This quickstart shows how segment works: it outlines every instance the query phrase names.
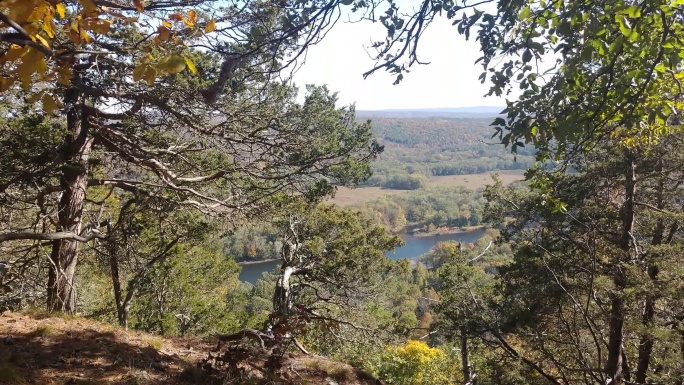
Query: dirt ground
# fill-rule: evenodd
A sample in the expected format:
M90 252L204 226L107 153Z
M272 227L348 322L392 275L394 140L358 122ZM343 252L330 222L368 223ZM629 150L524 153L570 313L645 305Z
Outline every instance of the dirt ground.
M381 384L376 379L350 366L321 357L290 353L279 356L275 371L267 368L272 367L273 356L263 355L248 355L234 356L231 350L215 351L216 341L212 339L184 338L169 338L133 331L127 331L111 325L80 318L50 317L39 314L23 314L7 312L0 314L0 385L63 385L72 384L77 385L210 384L327 384L352 385ZM199 369L210 354L228 357L239 367L239 376L229 375L221 368L211 371Z

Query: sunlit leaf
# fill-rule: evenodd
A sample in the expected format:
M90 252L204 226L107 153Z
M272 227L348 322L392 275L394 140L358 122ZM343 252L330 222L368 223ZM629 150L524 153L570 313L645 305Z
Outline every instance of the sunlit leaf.
M50 38L54 38L53 26L52 19L52 15L49 13L47 13L44 18L43 20L43 24L42 28Z
M66 6L62 3L60 3L56 5L56 11L60 18L65 18L66 10Z
M47 113L49 114L55 111L59 108L59 106L52 95L48 94L47 94L43 97L42 102L43 110Z
M184 56L185 62L188 68L192 73L196 75L198 72L195 65L194 64L187 56Z
M215 30L216 28L216 21L215 19L211 19L207 24L205 28L205 32L208 33L209 33Z
M111 20L99 19L83 19L79 21L79 25L85 30L92 31L96 33L103 34L107 34L110 30L111 24Z
M144 10L145 2L144 0L134 0L134 4L138 12L142 12Z
M39 35L36 35L35 37L40 43L46 47L49 47L50 44L49 43L46 39Z
M186 66L186 62L183 56L177 53L174 53L169 55L164 58L156 65L157 69L166 73L170 74L174 74L182 71Z
M97 8L95 4L94 4L92 0L78 0L78 1L82 6L85 12L88 13L96 12Z
M12 45L5 55L4 54L3 60L7 62L12 62L17 60L27 53L29 47L27 46Z
M151 86L154 84L155 79L157 75L157 70L152 66L148 66L145 72L144 77L148 85Z
M10 89L16 80L15 78L10 78L0 77L0 92L4 92Z
M146 64L141 64L137 66L136 66L133 71L133 80L136 82L142 79L143 79L147 66Z
M158 37L160 41L167 41L171 36L171 30L164 26L159 26L157 29L158 33Z

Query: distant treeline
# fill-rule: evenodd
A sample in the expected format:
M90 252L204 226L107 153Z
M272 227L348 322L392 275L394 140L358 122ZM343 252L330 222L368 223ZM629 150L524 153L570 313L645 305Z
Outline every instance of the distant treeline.
M389 195L363 204L356 207L370 217L381 223L387 228L397 232L403 231L408 228L421 229L430 231L438 227L457 227L474 226L482 224L482 213L485 201L480 190L473 190L462 187L440 187L411 191L401 194ZM281 242L276 228L267 224L256 226L251 226L238 229L233 233L223 238L220 243L225 254L233 256L237 262L266 260L278 258L281 247Z
M481 225L482 221L482 211L484 204L484 199L480 190L473 190L462 187L440 187L408 192L403 194L388 195L364 204L360 209L389 228L398 231L410 226L416 228L424 228L428 230L443 226L458 227Z
M496 138L491 138L490 118L467 119L461 118L373 118L373 133L386 148L380 159L373 164L374 175L366 185L397 189L413 190L423 187L428 176L439 176L471 174L502 170L517 170L530 168L535 162L534 152L523 148L517 154L513 154L501 144L497 144Z

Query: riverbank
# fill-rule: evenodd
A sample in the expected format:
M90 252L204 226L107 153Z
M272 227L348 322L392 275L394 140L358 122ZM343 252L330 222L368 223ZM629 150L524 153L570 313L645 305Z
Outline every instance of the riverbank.
M486 227L481 225L476 226L452 227L441 227L436 229L432 231L424 231L426 232L419 231L410 234L417 237L428 237L432 236L441 235L457 234L466 233L482 229L486 229Z
M236 263L241 266L252 265L256 264L273 262L281 260L278 258L274 258L276 259L269 259L250 261L241 261Z

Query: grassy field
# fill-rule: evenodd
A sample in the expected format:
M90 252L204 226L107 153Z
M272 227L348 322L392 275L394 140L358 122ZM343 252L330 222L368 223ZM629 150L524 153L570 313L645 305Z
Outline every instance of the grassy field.
M341 206L351 206L364 203L383 196L407 193L409 191L401 190L386 189L378 187L364 187L355 189L343 188L339 188L335 197L328 202L335 203ZM466 187L472 189L478 189L492 183L491 173L482 173L480 174L440 176L433 176L428 181L428 187ZM516 171L499 172L500 179L506 184L524 179L524 170Z

